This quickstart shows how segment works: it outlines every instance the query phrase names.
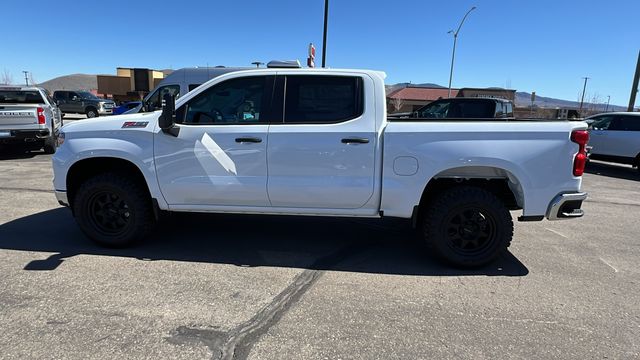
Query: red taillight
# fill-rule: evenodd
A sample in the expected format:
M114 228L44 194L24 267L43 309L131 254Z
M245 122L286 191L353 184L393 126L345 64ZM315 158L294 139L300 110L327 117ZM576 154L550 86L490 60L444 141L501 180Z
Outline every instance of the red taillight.
M573 176L582 176L584 172L585 167L587 158L586 151L586 146L589 139L589 132L586 130L574 130L571 134L571 141L579 145L579 149L577 154L575 155L573 167Z
M47 122L46 121L44 113L44 109L38 106L37 111L38 124L43 125Z

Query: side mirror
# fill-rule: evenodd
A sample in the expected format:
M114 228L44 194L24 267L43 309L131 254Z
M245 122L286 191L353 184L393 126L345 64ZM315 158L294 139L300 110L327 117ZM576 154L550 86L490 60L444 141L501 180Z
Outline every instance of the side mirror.
M170 94L164 94L162 101L162 111L158 121L159 126L165 133L169 133L177 137L177 132L171 130L175 129L175 101L174 97Z
M77 101L78 99L78 97L76 96L74 96L70 99L73 101Z

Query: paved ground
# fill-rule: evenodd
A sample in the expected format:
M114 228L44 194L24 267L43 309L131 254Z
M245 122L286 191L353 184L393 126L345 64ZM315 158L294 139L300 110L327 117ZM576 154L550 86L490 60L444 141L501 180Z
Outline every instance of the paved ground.
M129 250L110 250L96 247L82 236L68 210L58 206L52 194L50 156L32 153L0 156L0 358L65 358L69 359L144 358L334 359L489 358L640 358L640 227L637 220L640 207L639 176L632 168L598 163L590 164L583 186L591 194L584 206L588 216L578 220L563 222L516 223L516 234L510 253L484 269L466 272L447 268L410 240L412 235L401 223L357 220L243 216L180 215L167 219L151 241Z

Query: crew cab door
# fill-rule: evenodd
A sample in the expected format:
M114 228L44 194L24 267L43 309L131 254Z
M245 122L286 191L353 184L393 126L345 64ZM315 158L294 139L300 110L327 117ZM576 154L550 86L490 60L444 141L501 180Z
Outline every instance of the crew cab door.
M205 206L269 206L266 187L267 183L267 170L266 157L269 103L274 76L254 76L229 79L204 90L176 109L177 137L160 131L155 134L154 154L159 185L163 195L170 206L177 208L184 206L194 210L198 205Z
M617 114L615 115L603 115L593 123L589 143L593 148L592 153L629 158L635 158L638 154L640 147L639 143L640 137L640 116L626 115Z
M284 95L283 116L281 121L272 123L269 130L269 142L267 148L267 159L269 175L268 192L272 207L340 209L358 209L366 204L374 192L374 172L376 141L375 110L373 104L373 96L365 97L365 83L370 89L373 85L370 78L357 76L300 75L279 73L276 88L280 97ZM370 100L365 105L365 98ZM283 103L277 100L273 103Z

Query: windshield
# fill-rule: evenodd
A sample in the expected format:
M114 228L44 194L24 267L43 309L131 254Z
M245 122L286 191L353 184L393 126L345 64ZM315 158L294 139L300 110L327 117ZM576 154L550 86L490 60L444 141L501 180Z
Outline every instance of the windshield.
M0 90L0 103L5 104L38 104L45 103L41 95L38 91L34 90L30 91L12 90Z
M93 94L89 92L78 92L79 96L84 99L96 99L100 100L100 98Z

